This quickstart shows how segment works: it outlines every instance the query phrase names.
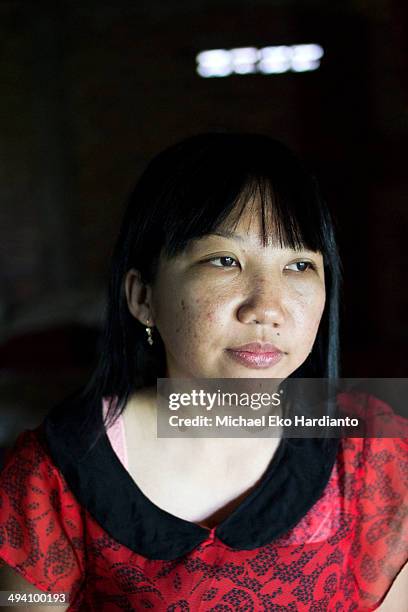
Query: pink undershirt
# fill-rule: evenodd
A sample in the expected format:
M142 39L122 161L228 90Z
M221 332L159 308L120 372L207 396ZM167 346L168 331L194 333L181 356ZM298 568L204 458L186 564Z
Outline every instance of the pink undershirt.
M124 424L124 420L121 414L118 419L108 428L107 433L110 443L115 453L125 468L128 469L128 459ZM105 398L103 401L103 417L105 418L107 412L108 406L108 402Z

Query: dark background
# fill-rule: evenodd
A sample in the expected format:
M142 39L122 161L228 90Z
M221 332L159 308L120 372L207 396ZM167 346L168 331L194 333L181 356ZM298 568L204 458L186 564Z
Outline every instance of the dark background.
M407 4L393 0L268 1L254 0L156 0L80 2L0 2L0 144L1 148L0 181L0 446L24 426L35 423L50 406L86 380L94 359L104 302L108 263L127 194L150 158L162 148L186 136L211 129L261 131L283 140L300 154L319 179L324 193L336 216L345 274L342 335L344 377L403 377L407 375L408 256L407 159L408 105ZM195 55L204 49L297 44L318 43L326 50L319 70L312 72L202 79L195 72Z

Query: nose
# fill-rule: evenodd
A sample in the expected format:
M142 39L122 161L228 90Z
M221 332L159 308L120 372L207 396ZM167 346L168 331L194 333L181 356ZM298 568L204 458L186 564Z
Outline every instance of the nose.
M280 287L269 283L269 288L266 283L264 286L255 288L249 297L245 298L238 308L237 315L239 322L246 324L260 324L269 325L275 328L281 327L285 319L285 312L282 301L282 291Z

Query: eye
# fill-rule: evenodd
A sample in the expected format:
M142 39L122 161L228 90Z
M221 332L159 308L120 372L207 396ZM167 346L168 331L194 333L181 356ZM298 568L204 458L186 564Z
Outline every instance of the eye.
M315 270L316 268L315 264L313 262L305 261L299 261L288 265L284 268L297 272L304 272L308 270L309 269Z
M233 257L229 256L220 256L218 257L214 257L207 260L207 262L209 262L216 267L221 267L225 268L236 267L239 265L237 261Z

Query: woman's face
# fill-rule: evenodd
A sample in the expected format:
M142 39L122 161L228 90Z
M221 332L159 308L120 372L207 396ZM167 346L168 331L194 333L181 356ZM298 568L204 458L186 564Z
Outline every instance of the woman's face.
M323 257L320 253L304 250L296 251L289 248L282 248L272 240L266 246L262 246L260 214L251 214L249 206L233 230L218 229L216 233L192 241L183 253L172 259L161 259L155 281L151 288L151 309L153 321L164 343L167 362L167 376L178 378L286 378L305 361L314 343L325 304L325 291Z

